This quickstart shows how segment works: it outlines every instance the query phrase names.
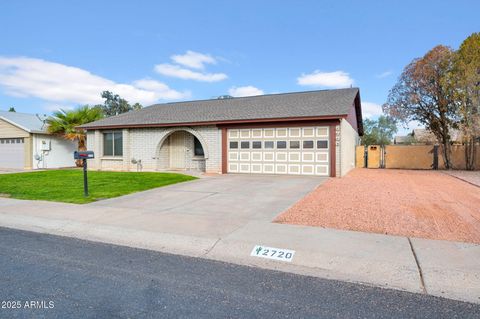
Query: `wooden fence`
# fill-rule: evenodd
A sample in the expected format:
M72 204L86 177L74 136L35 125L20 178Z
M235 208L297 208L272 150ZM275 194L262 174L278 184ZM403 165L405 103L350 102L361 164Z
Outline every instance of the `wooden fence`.
M442 147L438 147L436 152L434 145L389 145L385 146L371 145L367 147L363 146L357 146L356 153L356 167L381 168L404 169L434 169L437 167L444 170L445 166L442 154ZM465 154L465 147L462 145L452 145L452 163L454 169L466 169ZM477 147L476 160L476 169L480 169L480 147Z

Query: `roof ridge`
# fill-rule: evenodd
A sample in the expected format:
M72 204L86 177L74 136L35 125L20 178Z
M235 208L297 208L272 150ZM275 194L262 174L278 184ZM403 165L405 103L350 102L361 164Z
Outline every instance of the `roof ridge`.
M19 112L15 111L15 112L6 111L0 110L0 113L14 114L25 115L35 116L35 118L37 114L40 115L42 114L38 113L33 113Z
M238 99L257 98L262 97L275 96L295 94L305 94L310 93L330 91L353 90L359 90L359 87L351 87L349 88L327 89L314 90L302 91L287 92L277 93L271 93L258 95L246 96L236 97L232 97L231 99ZM182 101L177 101L153 104L143 108L144 109L156 106L173 104L188 103L198 102L215 101L226 101L230 100L230 98L218 99L220 98L212 98L208 99L202 99Z

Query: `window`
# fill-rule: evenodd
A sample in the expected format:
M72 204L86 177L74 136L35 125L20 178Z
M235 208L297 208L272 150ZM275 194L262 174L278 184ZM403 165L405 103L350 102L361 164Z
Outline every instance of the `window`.
M273 149L274 147L274 142L272 141L265 141L264 144L264 148L267 149Z
M290 141L290 149L299 149L300 147L300 141Z
M287 143L286 141L277 141L277 149L286 149Z
M238 149L238 142L236 141L231 141L229 144L229 148L232 149Z
M202 146L199 140L195 137L194 138L194 156L204 156L204 151Z
M261 141L253 141L252 144L252 148L255 149L261 149L262 144Z
M241 141L241 149L249 149L250 147L250 142L248 141Z
M104 140L103 151L103 155L106 156L123 156L123 135L121 131L114 131L110 132L105 132L103 135Z
M303 148L306 149L312 149L314 146L314 142L311 140L307 140L303 141Z
M327 149L328 147L328 141L326 140L317 140L317 149Z

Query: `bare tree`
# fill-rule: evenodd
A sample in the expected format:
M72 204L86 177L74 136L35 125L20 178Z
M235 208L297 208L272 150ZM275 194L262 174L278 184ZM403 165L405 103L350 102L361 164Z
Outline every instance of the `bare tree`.
M400 121L405 123L416 120L422 124L436 136L443 146L443 151L442 155L447 169L452 168L451 155L451 143L450 130L457 127L457 110L458 106L455 102L453 91L454 90L445 80L452 69L454 52L448 47L439 45L434 48L421 58L414 59L410 64L406 66L396 84L390 91L387 100L383 107L385 113Z

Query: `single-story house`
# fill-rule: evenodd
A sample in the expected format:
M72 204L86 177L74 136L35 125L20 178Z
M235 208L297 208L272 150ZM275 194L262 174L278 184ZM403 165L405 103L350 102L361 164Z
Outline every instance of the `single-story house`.
M89 162L89 168L99 170L136 170L139 166L146 170L197 170L212 173L277 174L342 176L355 166L355 147L359 142L359 136L363 135L361 103L358 87L346 89L326 90L192 101L158 104L135 111L107 118L80 126L87 131L87 148L94 151L97 157Z
M410 133L405 136L394 136L394 144L415 145L432 145L441 143L431 131L423 128L419 128L417 129L413 129L411 133ZM462 132L458 129L450 128L450 138L452 144L462 144L463 136Z
M73 157L73 153L76 149L76 143L61 138L47 133L45 122L36 115L23 113L0 111L0 168L7 169L39 169L69 167L76 166Z
M399 145L404 144L411 144L412 142L412 137L411 135L407 135L403 136L398 135L394 137L393 144Z

